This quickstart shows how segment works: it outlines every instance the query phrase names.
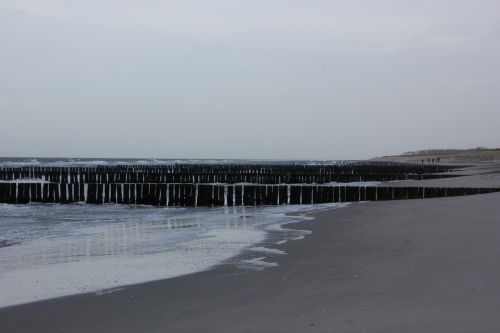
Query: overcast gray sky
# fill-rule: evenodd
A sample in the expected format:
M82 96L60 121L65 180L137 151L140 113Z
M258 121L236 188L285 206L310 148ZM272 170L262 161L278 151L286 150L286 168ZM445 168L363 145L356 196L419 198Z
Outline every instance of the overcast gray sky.
M500 146L500 1L466 0L281 0L177 0L171 1L135 0L0 0L0 156L133 157L184 158L280 158L357 159L426 148Z

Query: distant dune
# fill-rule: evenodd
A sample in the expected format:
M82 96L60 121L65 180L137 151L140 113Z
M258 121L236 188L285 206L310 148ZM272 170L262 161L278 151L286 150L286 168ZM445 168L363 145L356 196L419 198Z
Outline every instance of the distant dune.
M500 148L491 149L489 148L477 147L479 148L467 149L433 149L411 152L407 152L400 155L386 156L378 157L371 159L377 161L390 161L413 162L422 162L422 159L425 163L432 162L433 158L435 163L439 157L440 163L447 162L488 162L500 160Z

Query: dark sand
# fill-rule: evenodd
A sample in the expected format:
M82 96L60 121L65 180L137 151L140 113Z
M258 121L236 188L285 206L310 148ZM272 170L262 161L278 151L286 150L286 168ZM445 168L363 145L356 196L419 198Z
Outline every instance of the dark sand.
M244 271L225 266L215 270L172 279L132 286L118 292L99 296L92 294L80 295L0 309L0 332L304 332L500 332L500 193L463 197L385 202L358 203L343 209L315 212L316 221L293 224L294 228L313 230L312 234L301 241L289 242L281 247L289 255L274 257L280 266L259 272Z

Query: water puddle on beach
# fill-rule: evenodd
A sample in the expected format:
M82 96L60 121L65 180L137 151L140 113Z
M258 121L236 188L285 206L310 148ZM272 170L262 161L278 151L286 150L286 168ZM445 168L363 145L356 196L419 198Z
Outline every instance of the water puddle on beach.
M309 231L286 229L282 224L305 219L300 216L288 216L287 213L299 213L311 210L340 207L339 204L250 207L178 208L165 208L142 206L110 205L99 206L78 204L68 205L35 204L23 205L14 205L0 204L0 307L80 293L91 292L102 294L115 290L120 286L168 278L205 270L224 263L235 265L240 268L259 270L278 265L271 260L266 260L268 256L285 255L282 251L268 246L304 237ZM245 259L233 259L244 250L251 255ZM257 245L265 240L266 246Z

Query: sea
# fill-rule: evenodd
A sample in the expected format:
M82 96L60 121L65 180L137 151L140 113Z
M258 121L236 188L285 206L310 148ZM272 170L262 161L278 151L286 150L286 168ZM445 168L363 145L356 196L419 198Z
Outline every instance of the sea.
M260 270L278 265L276 258L287 254L278 248L280 244L307 236L309 231L286 228L288 223L307 220L305 213L312 210L341 208L345 204L293 205L250 207L160 207L112 204L102 205L71 204L67 205L31 203L26 205L0 204L0 307L4 307L82 293L94 293L98 295L121 290L128 285L164 279L227 266L243 270ZM166 159L74 159L52 158L0 158L0 167L34 166L68 166L136 164L153 165L183 163L343 163L343 161L283 161L261 160L188 160Z

